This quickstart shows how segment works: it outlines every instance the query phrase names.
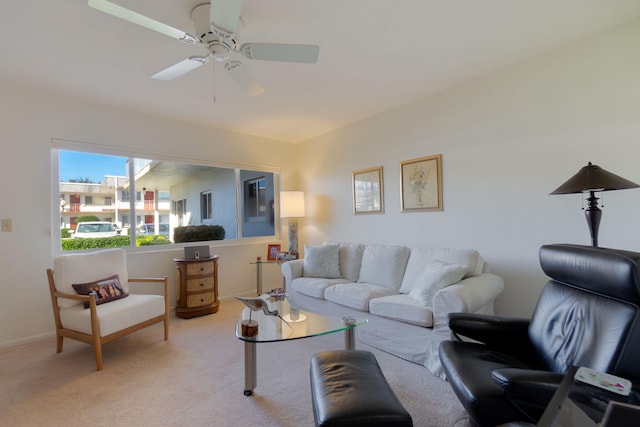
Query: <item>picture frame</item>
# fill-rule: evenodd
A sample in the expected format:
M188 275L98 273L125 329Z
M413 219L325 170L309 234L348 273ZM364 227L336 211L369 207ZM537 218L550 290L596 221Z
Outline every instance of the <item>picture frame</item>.
M383 214L384 212L383 166L371 167L373 168L364 169L353 172L352 177L353 211L354 215L367 214Z
M274 261L278 260L278 255L281 251L281 244L268 244L267 259L269 261Z
M436 211L443 211L442 185L442 156L439 154L400 162L401 212Z

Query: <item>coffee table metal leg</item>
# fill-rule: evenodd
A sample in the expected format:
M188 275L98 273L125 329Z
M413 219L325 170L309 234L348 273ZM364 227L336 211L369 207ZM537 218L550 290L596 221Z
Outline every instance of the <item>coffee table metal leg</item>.
M253 394L253 391L257 384L257 366L256 343L254 342L244 341L244 360L245 364L244 368L245 372L245 386L244 395L249 396Z
M257 295L261 295L262 293L262 264L261 262L257 262L257 278L256 289Z
M354 350L355 348L355 327L351 327L345 330L345 349L348 350Z

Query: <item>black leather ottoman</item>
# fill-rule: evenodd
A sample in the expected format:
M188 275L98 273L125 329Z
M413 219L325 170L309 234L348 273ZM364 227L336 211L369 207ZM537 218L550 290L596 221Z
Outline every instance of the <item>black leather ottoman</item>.
M367 351L355 350L343 350L318 353L312 357L310 372L312 400L316 426L413 426L412 419L387 382L373 354Z

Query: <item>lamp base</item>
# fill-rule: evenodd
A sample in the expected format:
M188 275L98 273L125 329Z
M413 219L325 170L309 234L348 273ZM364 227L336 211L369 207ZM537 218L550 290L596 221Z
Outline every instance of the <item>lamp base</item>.
M296 219L290 219L288 223L289 253L298 255L298 223Z
M595 195L594 191L591 191L588 199L588 207L585 211L585 216L588 224L592 242L593 247L598 247L598 235L599 227L602 215L602 211L598 207L598 199Z
M287 314L283 316L283 318L286 322L290 323L294 323L301 322L305 321L307 318L306 314L302 313L299 313L296 319L295 315L293 315Z

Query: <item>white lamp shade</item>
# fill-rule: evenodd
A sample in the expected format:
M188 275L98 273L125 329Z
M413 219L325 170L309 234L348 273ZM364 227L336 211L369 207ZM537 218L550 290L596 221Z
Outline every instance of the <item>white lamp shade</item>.
M280 194L280 218L289 218L304 217L305 213L304 192L302 191L282 191Z

